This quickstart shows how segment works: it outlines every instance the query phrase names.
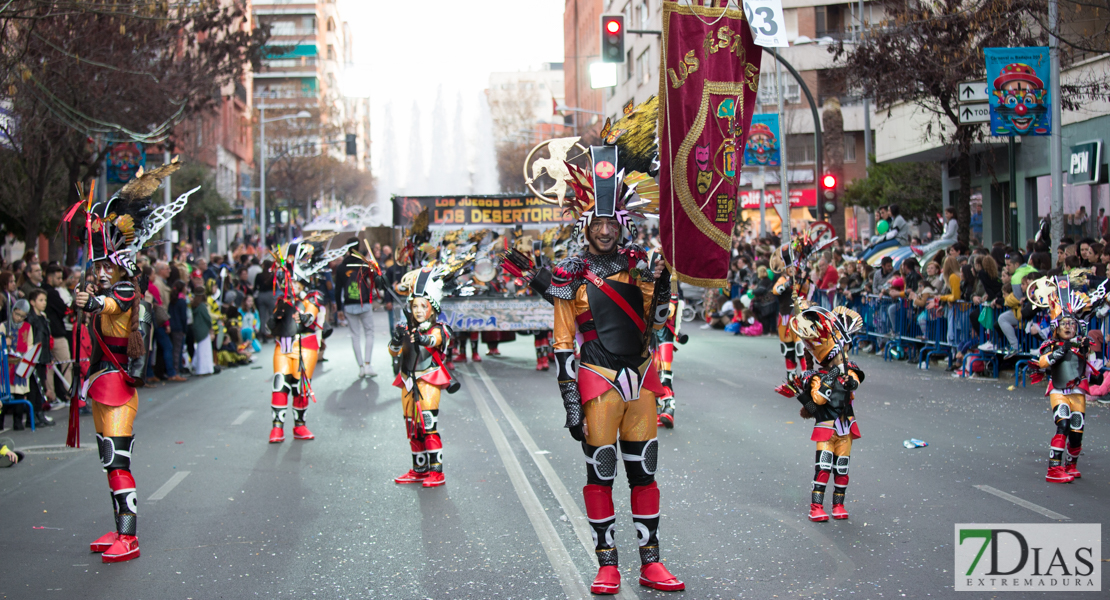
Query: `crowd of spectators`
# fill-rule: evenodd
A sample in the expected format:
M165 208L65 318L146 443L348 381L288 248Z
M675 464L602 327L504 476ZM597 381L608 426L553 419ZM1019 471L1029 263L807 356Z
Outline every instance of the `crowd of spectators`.
M1101 237L1063 238L1053 247L1042 241L1028 240L1024 248L1012 248L998 241L989 247L978 245L971 247L955 242L955 212L948 211L943 222L944 233L934 240L909 234L906 242L915 249L914 256L902 259L897 269L891 256L884 256L874 268L862 259L875 245L886 244L890 239L880 235L864 244L836 242L813 259L808 277L814 289L812 301L826 306L845 305L866 314L870 334L862 349L880 354L889 343L897 342L896 357L920 361L919 353L905 351L906 347L923 348L941 341L954 349L953 369L956 375L972 375L983 370L982 361L963 361L966 354L985 354L1007 366L1035 351L1048 335L1046 312L1031 305L1026 294L1030 284L1041 277L1070 274L1077 290L1092 290L1106 278L1110 259L1110 233ZM774 335L779 300L770 292L779 275L770 270L770 255L781 243L776 235L753 236L735 235L727 288L706 290L700 306L704 327L723 329L737 335ZM1101 346L1101 332L1091 332L1097 346ZM957 325L965 323L969 331L957 331ZM882 211L878 217L890 216L892 211Z
M223 370L249 364L270 336L267 324L276 306L270 255L261 248L238 244L229 255L197 255L187 243L176 248L172 260L166 261L157 248L146 249L137 262L148 284L143 297L151 305L154 326L144 383L148 386L185 383L193 378L217 375ZM30 411L23 402L7 402L0 413L0 431L10 415L13 429L24 429L34 418L36 427L54 425L49 413L69 404L73 377L73 330L77 316L73 308L73 292L84 278L87 286L93 284L93 277L80 266L66 266L57 261L39 261L32 250L8 265L0 261L0 335L6 348L12 397L30 402ZM328 305L328 320L332 324L345 317L338 305L333 271L324 269L315 283ZM391 247L375 244L372 248L391 284L402 277L404 271L393 264ZM26 376L21 376L20 362L28 363ZM28 353L40 344L38 355Z

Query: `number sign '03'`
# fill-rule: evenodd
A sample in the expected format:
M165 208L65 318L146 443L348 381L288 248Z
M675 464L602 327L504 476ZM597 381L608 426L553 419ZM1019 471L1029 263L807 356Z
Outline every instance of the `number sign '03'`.
M788 47L785 25L781 0L744 0L743 9L751 30L754 43L759 46L770 47Z

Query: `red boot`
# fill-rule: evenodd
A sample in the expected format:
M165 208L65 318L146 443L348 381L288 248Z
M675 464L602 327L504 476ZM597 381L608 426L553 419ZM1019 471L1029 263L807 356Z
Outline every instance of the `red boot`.
M445 485L445 478L442 472L430 471L432 472L428 472L422 483L423 487L436 487Z
M422 483L429 473L426 472L420 472L410 469L408 472L394 479L394 482L398 484Z
M494 347L490 347L487 352L487 355L492 356L500 356L501 354L498 348Z
M833 504L832 511L832 518L838 520L845 520L849 518L849 515L845 508L843 504Z
M595 579L591 585L590 593L601 595L614 595L618 593L620 588L620 573L617 566L601 566Z
M1074 479L1078 479L1082 477L1081 473L1078 470L1075 461L1067 464L1064 468L1066 474L1071 475Z
M808 517L810 521L817 522L825 522L829 520L829 515L824 510L822 505L811 503L810 511Z
M1080 451L1078 448L1069 448L1064 458L1064 465L1065 473L1072 475L1075 480L1081 478L1081 474L1077 468L1077 463ZM1072 454L1071 450L1075 450L1075 454Z
M475 363L479 363L482 362L482 358L478 352L474 352L472 355L471 361Z
M639 580L640 585L662 591L680 591L685 590L685 585L670 573L662 563L655 562L642 565Z
M285 439L283 427L276 427L276 426L272 428L269 440L269 443L282 443Z
M117 532L113 531L102 536L90 544L90 552L102 553L106 551L115 543L119 536Z
M1066 472L1063 466L1058 465L1049 467L1046 476L1046 482L1057 483L1070 483L1074 481L1075 477L1072 475Z
M314 439L314 434L304 425L296 425L293 430L294 438L300 440L310 440Z
M659 427L663 426L662 417L661 415L657 415L657 427Z
M128 535L119 535L117 539L102 555L102 562L106 563L121 562L132 560L140 556L138 541L136 536Z

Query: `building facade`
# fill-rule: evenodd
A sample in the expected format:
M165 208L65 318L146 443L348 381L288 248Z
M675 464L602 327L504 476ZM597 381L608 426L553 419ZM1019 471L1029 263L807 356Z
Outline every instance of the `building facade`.
M589 65L600 61L600 18L605 0L566 0L564 12L564 67L565 82L564 121L575 135L586 137L599 132L604 120L604 102L602 91L590 86Z

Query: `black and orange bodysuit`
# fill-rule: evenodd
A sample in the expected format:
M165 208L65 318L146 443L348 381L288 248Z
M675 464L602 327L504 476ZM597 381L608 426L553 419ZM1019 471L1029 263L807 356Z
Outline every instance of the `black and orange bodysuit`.
M129 358L127 349L131 330L132 311L139 310L139 329L143 348L149 348L152 329L152 318L149 306L142 302L136 303L137 292L132 281L121 281L98 295L90 295L88 303L81 309L93 314L91 352L89 357L88 376L83 386L82 395L92 410L102 467L107 471L117 531L103 536L91 545L93 551L106 552L120 536L137 536L137 497L135 480L130 469L134 444L133 426L138 406L137 387L143 386L146 351L139 358ZM138 556L137 544L131 554Z
M409 339L404 325L398 325L388 349L392 356L399 357L400 371L392 384L401 390L403 413L412 456L412 469L404 476L413 479L398 483L414 483L425 480L430 472L442 474L442 442L438 429L439 406L442 390L451 384L451 376L445 365L445 352L452 342L450 328L443 323L429 323L427 327L421 326L414 343Z
M275 339L273 362L274 371L271 404L273 419L270 443L284 442L284 424L290 395L293 395L293 407L295 414L294 439L313 440L315 435L305 425L305 415L311 394L311 381L318 358L321 337L326 321L326 310L317 299L318 292L307 295L299 294L291 302L283 297L278 298L271 326Z
M794 276L784 273L778 277L771 290L778 300L779 306L777 322L777 332L780 342L780 351L784 359L789 379L791 372L800 373L806 371L805 348L801 340L791 329L789 325L790 319L794 311ZM801 287L801 295L808 296L811 292L812 287L808 281L803 281Z
M553 269L548 295L554 299L554 351L560 390L567 415L566 426L579 438L584 424L583 448L587 464L587 484L583 490L587 515L593 531L598 562L603 567L617 565L617 551L614 544L615 518L611 489L619 461L623 460L631 491L632 516L638 535L640 557L643 564L658 562L659 492L655 480L658 458L658 443L656 437L656 398L664 393L647 340L653 331L663 326L669 306L669 273L656 282L647 267L645 251L635 245L607 255L584 254L564 260ZM581 342L581 360L576 362L574 348L576 336Z
M1054 337L1040 346L1037 366L1045 372L1049 381L1046 393L1057 429L1050 442L1050 458L1046 482L1065 483L1081 477L1077 467L1078 458L1081 452L1085 417L1085 401L1092 378L1096 384L1101 382L1102 374L1089 365L1087 359L1090 349L1090 341L1085 337L1063 340ZM1045 374L1039 374L1033 379L1040 380Z

